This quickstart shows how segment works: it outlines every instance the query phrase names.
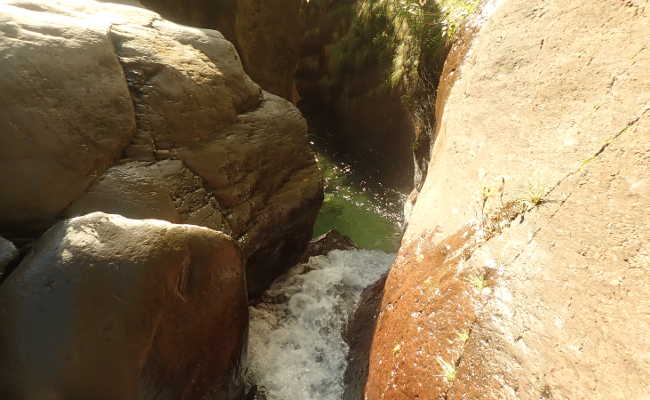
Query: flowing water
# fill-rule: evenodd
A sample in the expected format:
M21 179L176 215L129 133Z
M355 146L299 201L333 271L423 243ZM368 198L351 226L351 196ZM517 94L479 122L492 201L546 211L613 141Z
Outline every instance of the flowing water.
M307 264L295 268L286 276L277 281L267 293L263 302L250 308L251 318L249 337L249 366L248 381L264 388L265 398L269 400L341 400L344 390L343 380L347 362L348 347L343 338L342 333L364 288L375 282L392 264L394 255L374 250L334 250L326 256L312 257Z
M348 347L343 338L343 333L364 289L372 284L388 271L394 259L400 238L401 205L404 196L379 184L370 185L346 163L333 161L333 156L318 151L319 164L325 176L325 201L314 229L315 237L333 228L350 237L362 250L335 250L326 255L313 257L305 264L298 265L276 281L256 305L250 306L249 359L247 378L249 385L257 387L264 394L257 397L269 400L341 400L344 392L344 376L347 364Z

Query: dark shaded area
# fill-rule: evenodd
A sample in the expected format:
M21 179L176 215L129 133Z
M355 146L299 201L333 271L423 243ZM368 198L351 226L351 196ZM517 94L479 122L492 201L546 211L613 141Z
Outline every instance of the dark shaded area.
M0 266L0 284L10 276L16 269L32 248L32 242L29 242L21 247L17 247L17 254L11 258L11 260L6 263L4 267Z
M311 230L306 228L314 225L318 210L321 206L323 198L321 192L320 196L307 202L301 210L296 210L288 220L291 221L290 226L284 226L282 230L283 234L282 239L273 241L271 246L257 249L248 257L246 265L247 277L247 287L249 299L253 299L261 295L263 291L269 287L273 281L290 267L298 263L305 251L312 236ZM305 213L304 210L312 210Z
M434 0L417 4L419 12L414 14L405 9L388 7L390 2L375 0L360 2L324 0L310 1L305 11L306 31L295 81L301 98L300 109L313 121L318 121L326 132L335 132L324 136L331 146L346 159L353 159L360 170L370 178L402 191L421 187L425 177L434 133L436 88L449 47L440 22L441 12ZM403 22L407 28L397 29Z
M175 0L139 0L144 6L159 13L165 18L178 23L186 25L219 30L225 37L230 39L235 37L234 23L237 10L237 0L185 0L181 1Z
M221 32L237 49L245 70L257 84L269 92L290 100L294 98L293 79L298 62L301 39L304 28L300 16L303 0L183 0L141 0L144 6L157 12L167 19L186 25L217 30Z
M301 98L299 106L310 120L318 121L321 131L335 132L326 138L330 145L346 159L353 159L357 168L371 179L383 182L392 187L406 191L412 186L412 163L411 148L413 128L409 116L400 99L401 94L387 85L387 73L391 65L396 43L384 38L396 35L385 12L371 13L368 19L361 20L356 14L357 2L335 2L324 0L309 3L305 15L307 29L301 53L301 61L296 74L296 85Z
M352 240L348 237L335 230L330 230L324 234L312 239L307 248L300 262L303 263L308 261L311 257L328 254L331 250L345 250L356 249L358 248Z
M364 290L361 297L358 307L350 321L344 337L350 348L348 356L348 362L344 379L345 388L343 400L358 400L363 399L363 395L368 376L370 351L378 315L382 303L384 287L386 282L386 275Z

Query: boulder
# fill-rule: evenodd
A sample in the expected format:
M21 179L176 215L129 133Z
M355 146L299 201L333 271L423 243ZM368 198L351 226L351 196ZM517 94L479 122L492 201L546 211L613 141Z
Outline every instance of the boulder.
M348 237L335 230L331 230L311 240L300 262L307 262L312 257L322 255L326 255L333 250L345 250L356 249L358 248L352 240Z
M2 398L135 399L183 398L188 399L240 399L243 394L240 372L245 351L248 316L243 260L236 243L226 235L206 228L187 225L175 225L161 220L133 220L115 215L95 213L58 223L47 231L0 288L0 394Z
M194 0L180 2L173 0L142 0L143 5L160 13L165 17L176 22L188 25L219 30L236 46L248 74L267 91L287 99L294 99L294 75L297 67L302 39L303 27L301 16L302 0L269 0L262 2L255 0L225 0L220 1Z
M0 283L3 279L7 269L16 258L19 254L18 250L13 243L1 237L0 238Z
M456 75L455 84L440 91L448 96L439 100L441 118L425 183L417 198L398 258L388 277L370 353L370 371L364 394L369 398L522 399L634 399L647 397L650 378L650 343L647 339L650 288L647 284L650 247L650 226L646 212L650 207L650 165L647 133L650 129L650 52L646 50L649 9L645 1L618 2L505 0L491 3L484 11L487 21L476 34L458 69L446 65L444 76Z
M68 0L51 3L35 0L10 0L0 5L2 15L0 43L1 65L8 72L0 77L0 128L6 133L0 140L6 154L0 153L0 163L8 173L5 186L16 188L0 193L0 204L8 211L0 219L0 232L9 238L36 237L60 216L73 217L100 210L133 218L157 218L172 222L196 224L232 234L241 244L248 262L251 293L257 293L302 254L311 234L312 226L322 200L321 177L308 143L306 123L298 111L287 101L262 90L245 73L236 50L219 32L182 26L162 19L158 14L139 7L83 0Z
M111 21L84 18L50 10L58 6L40 2L9 1L0 4L0 69L0 132L0 169L5 172L0 178L0 184L7 189L0 194L0 206L4 211L0 217L0 231L9 233L19 231L37 231L48 227L68 204L83 193L85 189L115 161L136 131L132 102L122 69L107 32Z

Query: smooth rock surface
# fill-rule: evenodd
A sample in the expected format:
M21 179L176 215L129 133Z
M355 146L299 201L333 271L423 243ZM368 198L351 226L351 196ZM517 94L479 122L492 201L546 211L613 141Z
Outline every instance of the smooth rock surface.
M237 399L243 396L240 375L246 341L248 317L243 259L236 243L224 234L197 226L177 225L158 220L131 220L115 215L95 213L58 223L45 234L0 288L0 394L3 399L162 399Z
M311 234L312 226L322 200L321 177L308 144L306 123L298 111L287 101L263 91L245 73L235 47L217 31L180 26L140 7L82 0L47 2L35 0L10 0L0 5L4 20L0 21L0 67L8 72L0 76L0 124L7 125L1 140L0 164L7 172L5 186L14 188L0 193L0 203L6 211L0 219L0 232L7 237L36 237L61 216L76 216L95 211L105 211L135 218L154 218L200 225L232 234L241 243L248 261L251 293L258 292L302 254Z
M505 0L491 3L493 14L476 35L462 64L444 73L457 75L455 83L439 105L444 106L427 178L415 204L399 256L388 278L370 356L370 372L365 394L371 399L443 398L448 399L644 399L649 397L650 365L648 269L650 262L650 180L650 55L647 44L650 22L649 1L610 2ZM465 225L474 225L476 229L462 230Z
M58 7L44 2L9 1L0 4L0 118L0 168L4 172L0 178L0 184L5 188L0 195L0 206L4 211L0 217L0 231L7 232L43 229L48 226L65 207L83 192L94 179L103 173L120 154L135 132L132 103L120 64L115 56L113 46L107 34L111 21L100 18L79 18L69 13L57 12Z

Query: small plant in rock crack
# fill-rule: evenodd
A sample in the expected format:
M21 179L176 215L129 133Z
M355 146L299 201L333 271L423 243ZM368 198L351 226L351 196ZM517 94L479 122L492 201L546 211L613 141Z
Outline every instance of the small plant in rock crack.
M442 377L449 383L453 382L456 378L456 372L457 374L456 367L452 364L448 363L443 359L441 357L437 357L437 361L441 368L443 373L440 375L436 375Z
M535 207L539 206L545 203L546 199L547 189L545 185L541 184L530 184L527 192L522 199L531 209Z
M470 276L466 278L466 281L479 292L481 292L487 287L487 283L484 275L479 274L475 274Z
M469 332L468 331L464 331L464 332L459 333L457 337L457 341L464 343L468 341L470 336Z

